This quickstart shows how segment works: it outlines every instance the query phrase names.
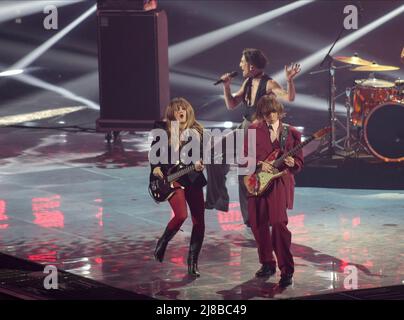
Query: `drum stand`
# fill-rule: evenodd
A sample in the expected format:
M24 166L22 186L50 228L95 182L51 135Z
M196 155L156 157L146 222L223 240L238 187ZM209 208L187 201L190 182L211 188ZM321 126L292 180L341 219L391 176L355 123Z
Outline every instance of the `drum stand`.
M356 142L350 131L351 121L351 106L350 97L352 88L347 88L345 92L346 96L346 100L345 105L347 109L347 118L345 126L336 116L335 107L336 100L340 95L336 97L336 76L335 78L336 69L352 67L349 65L338 68L334 66L333 59L329 56L329 67L327 70L329 74L330 91L329 92L329 124L331 131L327 139L323 139L315 152L315 155L320 158L326 157L327 158L332 158L333 156L348 157L352 156L355 153L352 149L353 143ZM345 136L337 140L336 133L337 124L346 132ZM312 72L309 74L313 74L325 71L324 69L319 71Z
M348 87L345 91L346 99L345 97L346 117L346 122L345 127L337 117L336 120L345 131L346 133L345 137L341 138L340 140L336 141L337 145L340 142L344 142L343 146L344 146L345 157L358 157L360 151L364 151L365 148L361 142L361 137L355 137L351 129L352 124L351 111L352 107L351 100L351 94L353 87Z

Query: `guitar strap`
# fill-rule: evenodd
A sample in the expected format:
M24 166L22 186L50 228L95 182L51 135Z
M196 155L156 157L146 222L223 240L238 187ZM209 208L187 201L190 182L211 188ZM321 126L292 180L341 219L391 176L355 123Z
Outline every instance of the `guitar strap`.
M280 147L282 151L284 150L286 143L287 138L289 131L289 125L285 123L283 123L282 126L283 126L282 131L280 137Z

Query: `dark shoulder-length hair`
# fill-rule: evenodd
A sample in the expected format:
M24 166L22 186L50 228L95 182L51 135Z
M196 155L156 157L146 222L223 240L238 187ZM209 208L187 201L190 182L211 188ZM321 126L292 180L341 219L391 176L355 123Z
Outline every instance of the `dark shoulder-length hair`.
M243 55L247 63L251 64L257 68L259 69L263 69L267 66L268 60L264 53L261 50L252 48L247 48L243 50Z

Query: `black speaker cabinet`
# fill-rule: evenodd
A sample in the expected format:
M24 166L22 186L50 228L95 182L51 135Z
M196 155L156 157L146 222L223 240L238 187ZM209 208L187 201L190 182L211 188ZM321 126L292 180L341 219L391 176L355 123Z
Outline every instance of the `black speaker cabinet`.
M162 117L165 108L169 101L168 35L167 28L167 17L164 11L152 11L148 12L125 10L97 10L98 32L99 85L100 93L100 117L97 121L97 131L104 132L115 130L131 131L129 129L150 128L154 122Z
M97 8L100 10L105 10L114 9L112 10L119 9L117 10L124 9L143 10L144 2L144 0L97 0Z

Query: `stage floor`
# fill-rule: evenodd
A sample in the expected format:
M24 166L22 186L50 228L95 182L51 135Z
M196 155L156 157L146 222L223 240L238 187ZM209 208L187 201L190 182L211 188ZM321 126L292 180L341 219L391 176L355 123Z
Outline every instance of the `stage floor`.
M200 257L201 279L188 278L186 271L186 260L191 227L190 218L169 245L164 263L153 261L153 252L156 242L170 217L169 203L157 205L150 198L147 188L149 170L147 159L147 133L123 135L121 143L106 145L101 134L75 133L37 129L2 128L0 139L0 245L3 252L44 264L52 264L64 270L114 286L161 299L278 299L347 290L349 284L348 271L351 276L357 271L359 289L400 284L404 283L404 191L316 188L296 188L295 209L289 212L292 247L296 268L293 286L283 289L278 288L279 273L267 280L256 280L253 275L259 266L253 235L243 224L237 200L236 174L231 170L227 183L231 201L230 212L206 210L206 237Z

